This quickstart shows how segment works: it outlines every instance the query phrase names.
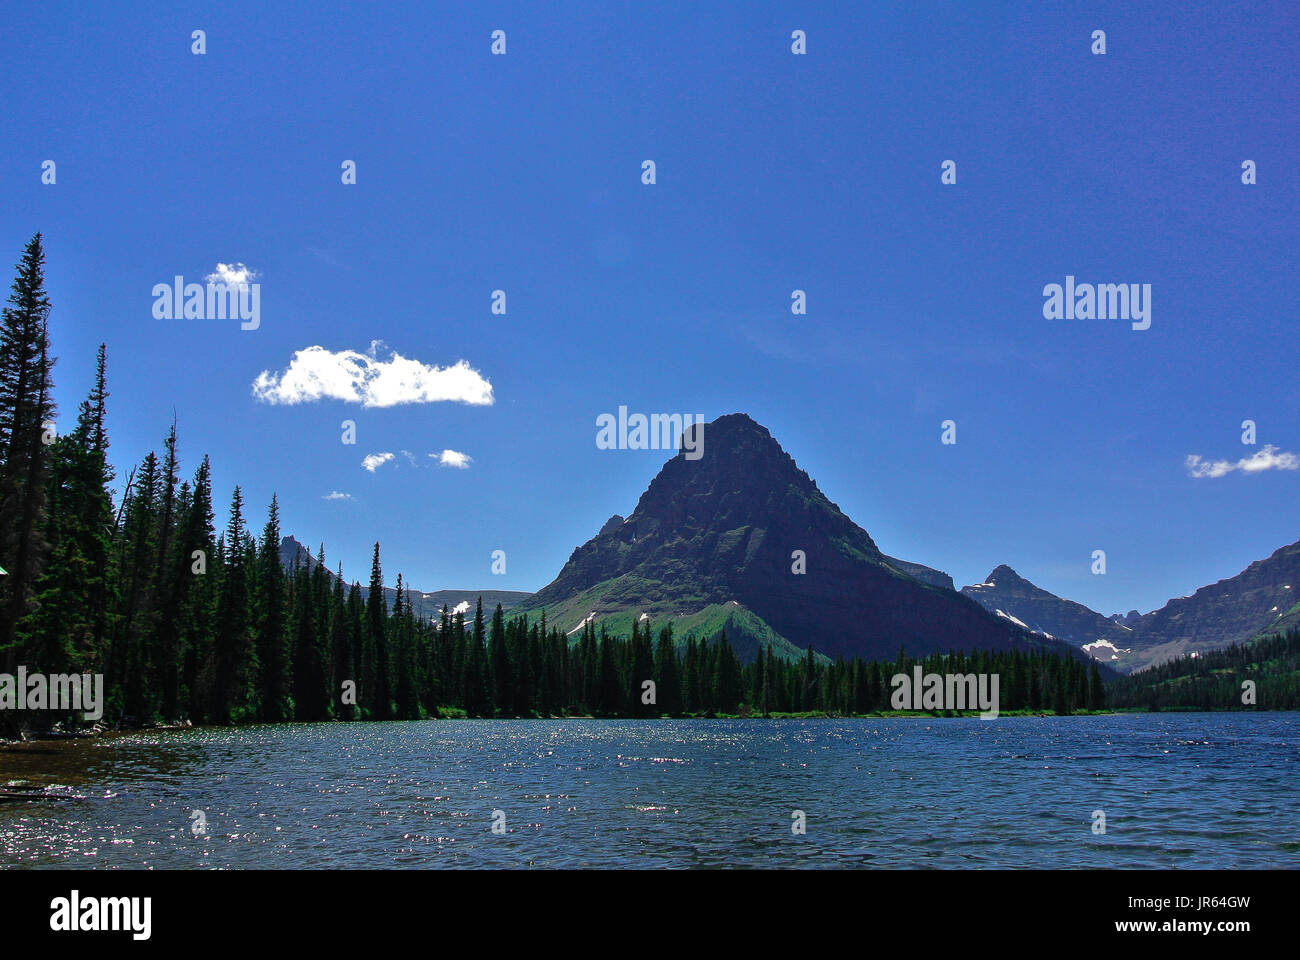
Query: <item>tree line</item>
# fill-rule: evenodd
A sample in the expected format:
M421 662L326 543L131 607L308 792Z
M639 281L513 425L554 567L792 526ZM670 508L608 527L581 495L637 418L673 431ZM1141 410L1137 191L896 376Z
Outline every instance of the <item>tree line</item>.
M1300 630L1292 630L1194 656L1184 656L1113 681L1109 693L1113 707L1156 711L1172 709L1217 710L1300 710ZM1248 680L1254 689L1244 686Z
M804 658L790 662L760 650L754 663L742 664L722 630L716 637L677 639L669 622L653 638L648 621L621 639L588 622L575 639L541 617L507 616L499 604L492 613L444 610L433 620L415 615L400 574L391 608L385 601L379 543L374 544L368 590L327 569L322 544L314 563L282 563L279 506L273 495L259 535L251 528L242 491L235 486L221 531L216 528L210 463L206 455L190 478L181 478L176 425L127 477L120 503L114 504L115 472L108 460L106 354L101 344L94 383L69 432L56 431L44 256L39 233L25 248L0 325L0 568L0 672L104 674L107 691L106 721L121 724L187 720L200 723L415 719L453 713L474 716L632 716L814 712L845 715L890 709L890 677L920 664L926 673L999 673L1002 709L1071 712L1105 705L1099 675L1074 658L1038 652L950 654L885 663ZM20 716L0 711L0 732L15 730Z

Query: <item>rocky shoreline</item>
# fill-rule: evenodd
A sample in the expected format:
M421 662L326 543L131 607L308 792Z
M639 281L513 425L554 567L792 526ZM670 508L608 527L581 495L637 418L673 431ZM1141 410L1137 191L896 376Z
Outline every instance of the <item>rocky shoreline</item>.
M141 731L158 731L190 729L193 725L190 720L167 723L138 723L124 722L112 726L98 722L88 727L71 730L64 730L56 727L41 731L19 730L16 737L0 738L0 749L33 742L57 740L72 740L95 739L106 733Z

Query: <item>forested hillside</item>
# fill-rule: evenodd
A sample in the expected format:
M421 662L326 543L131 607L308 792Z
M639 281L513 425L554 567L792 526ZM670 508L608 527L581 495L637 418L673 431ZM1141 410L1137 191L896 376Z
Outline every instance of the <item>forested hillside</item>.
M1224 710L1300 710L1300 629L1232 646L1224 650L1185 656L1116 680L1108 690L1112 707L1156 710L1169 709ZM1244 686L1247 681L1253 684L1253 691Z

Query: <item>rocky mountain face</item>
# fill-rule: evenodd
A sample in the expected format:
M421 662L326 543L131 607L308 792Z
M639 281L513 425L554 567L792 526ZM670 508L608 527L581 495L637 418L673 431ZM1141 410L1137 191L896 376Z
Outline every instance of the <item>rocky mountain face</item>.
M556 578L524 604L522 609L547 612L551 622L576 631L586 619L608 621L615 630L634 620L673 618L679 637L695 627L702 637L723 625L743 658L751 658L762 642L772 643L780 655L800 655L808 645L829 656L893 658L901 647L918 654L953 649L1000 649L1042 642L1010 621L988 613L980 605L952 590L952 578L931 568L886 557L868 534L826 497L763 427L744 414L731 414L691 429L703 430L703 456L693 461L680 452L662 467L628 518L612 517L589 542L576 549Z
M482 597L485 613L489 616L499 602L505 611L510 611L532 596L529 592L496 590L445 590L426 592L406 588L407 597L417 617L428 618L439 616L444 605L454 613L459 607L472 616L477 600ZM309 571L314 571L320 564L306 547L290 535L281 538L279 550L282 565L289 573L299 564L305 565ZM387 608L391 612L396 595L395 587L384 587L384 594ZM367 600L369 592L368 582L361 581L362 598ZM332 578L337 575L327 569L326 573Z
M1131 646L1133 631L1130 627L1102 615L1079 603L1058 597L1023 578L1007 565L999 565L985 578L985 582L963 587L961 593L973 599L990 612L1020 623L1030 629L1070 643L1103 661L1118 664Z
M1270 557L1253 563L1237 575L1200 588L1190 596L1172 599L1161 608L1141 617L1133 627L1132 644L1141 657L1141 665L1161 662L1181 655L1218 649L1268 633L1288 629L1300 623L1300 540L1275 551Z

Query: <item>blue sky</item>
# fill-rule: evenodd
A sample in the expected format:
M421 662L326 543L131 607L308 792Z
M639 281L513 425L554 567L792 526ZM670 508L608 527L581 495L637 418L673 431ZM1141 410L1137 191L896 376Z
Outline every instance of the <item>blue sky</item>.
M372 541L381 540L387 581L401 572L418 588L539 589L611 513L628 514L666 454L596 449L595 418L604 412L750 413L888 553L948 570L961 586L1005 562L1039 585L1105 612L1153 609L1300 538L1299 469L1190 477L1187 456L1236 462L1274 444L1280 454L1300 451L1300 386L1296 374L1300 14L1291 3L1091 4L708 4L348 5L42 3L0 38L0 253L11 266L34 231L46 234L59 405L69 419L90 383L96 344L108 341L112 454L120 474L160 444L175 410L186 477L210 453L221 525L234 483L243 485L257 530L275 490L289 531L364 581ZM373 342L430 368L465 362L491 385L493 403L424 402L371 408L337 399L274 405L252 395L259 373L282 374L300 349L367 352ZM154 319L152 288L179 275L198 283L220 263L245 263L261 283L261 323ZM1042 288L1069 275L1083 282L1152 284L1152 328L1134 332L1124 320L1044 320ZM438 465L426 455L449 449L471 457L467 469ZM792 290L807 291L807 316L790 314ZM790 53L792 29L807 31L807 55ZM1106 30L1107 55L1090 54L1092 30ZM379 451L396 457L370 473L361 459ZM492 30L506 31L507 55L490 54ZM491 314L492 290L507 291L507 315ZM1258 445L1240 443L1245 418L1257 421ZM1106 576L1089 572L1094 549L1107 551ZM957 421L957 444L939 443L944 419ZM341 443L342 420L357 421L357 445ZM957 162L957 184L940 184L941 162ZM206 55L191 54L192 30L206 30ZM1244 159L1256 161L1258 184L1240 183ZM342 161L357 162L357 184L340 183ZM506 550L507 574L489 573L495 549ZM40 183L44 160L57 162L57 183ZM645 159L656 161L657 184L640 182Z

